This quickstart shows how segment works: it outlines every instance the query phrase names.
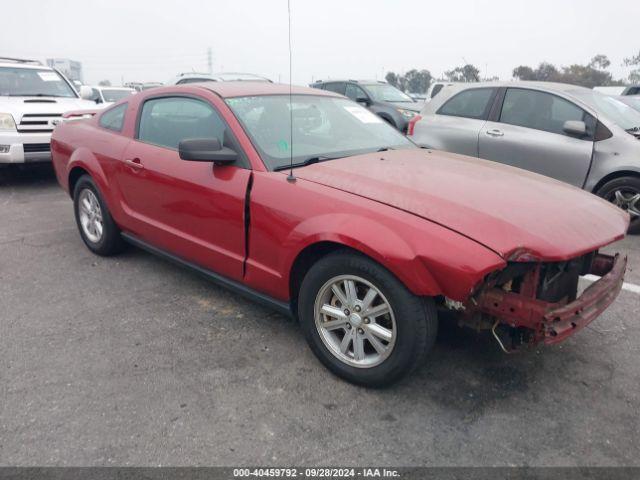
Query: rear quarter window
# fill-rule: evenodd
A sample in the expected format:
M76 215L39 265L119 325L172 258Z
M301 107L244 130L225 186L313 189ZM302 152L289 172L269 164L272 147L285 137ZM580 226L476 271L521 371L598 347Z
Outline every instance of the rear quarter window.
M114 107L104 112L100 117L99 121L99 125L104 128L114 131L121 132L124 124L124 119L127 107L127 102Z

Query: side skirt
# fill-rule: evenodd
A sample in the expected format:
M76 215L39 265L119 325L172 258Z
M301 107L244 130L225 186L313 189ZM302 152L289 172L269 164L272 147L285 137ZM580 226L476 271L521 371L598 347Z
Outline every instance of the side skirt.
M281 301L252 289L243 284L220 275L210 270L183 259L147 243L130 233L123 232L121 235L127 242L133 245L172 262L176 264L187 268L224 287L249 299L273 309L286 316L293 317L292 311L289 303Z

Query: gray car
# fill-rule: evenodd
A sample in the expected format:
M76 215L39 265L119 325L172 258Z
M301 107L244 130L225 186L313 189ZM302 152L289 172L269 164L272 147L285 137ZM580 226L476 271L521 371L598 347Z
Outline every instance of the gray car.
M447 87L427 104L409 127L408 133L414 142L423 147L453 152L495 161L536 172L574 185L603 197L629 212L632 218L630 232L640 233L640 113L616 99L582 87L542 82L505 82L501 83L469 83Z
M328 80L312 83L311 87L330 91L344 95L368 109L394 127L402 132L406 132L409 121L421 110L423 103L415 100L397 88L385 82L372 80Z

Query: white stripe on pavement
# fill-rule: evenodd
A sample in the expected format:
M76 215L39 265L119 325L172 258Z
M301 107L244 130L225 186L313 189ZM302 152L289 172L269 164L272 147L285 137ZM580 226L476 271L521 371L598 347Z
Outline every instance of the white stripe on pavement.
M624 282L621 289L625 290L638 294L640 294L640 285L633 284ZM582 277L583 278L588 281L593 282L598 281L601 277L596 276L596 275L589 274Z

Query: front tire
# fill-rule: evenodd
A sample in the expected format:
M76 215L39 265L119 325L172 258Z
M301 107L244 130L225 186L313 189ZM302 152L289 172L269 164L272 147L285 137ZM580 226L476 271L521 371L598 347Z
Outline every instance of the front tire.
M84 175L78 179L74 189L74 210L76 222L82 239L87 247L94 253L103 256L109 256L120 252L124 247L124 243L117 226L113 220L100 192L90 176Z
M640 233L640 178L636 177L620 177L609 181L600 188L596 193L599 196L628 212L631 217L631 221L628 232L632 234L636 234Z
M353 383L373 387L386 386L399 380L419 365L434 343L437 331L437 315L433 301L413 295L404 285L382 266L362 255L348 251L340 251L328 255L314 264L303 279L299 295L298 312L302 329L310 347L319 360L335 374Z

